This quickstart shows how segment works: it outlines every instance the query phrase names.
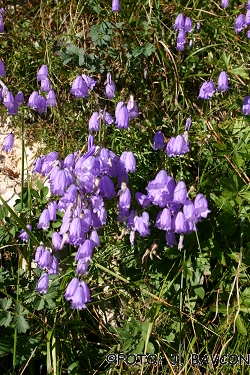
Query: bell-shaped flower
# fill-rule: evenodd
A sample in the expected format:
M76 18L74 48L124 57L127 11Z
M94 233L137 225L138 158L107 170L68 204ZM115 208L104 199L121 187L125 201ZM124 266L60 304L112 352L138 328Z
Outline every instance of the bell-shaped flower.
M176 186L174 190L174 194L173 201L180 204L184 204L187 198L187 190L186 185L184 181L179 181Z
M186 221L197 223L197 219L194 205L192 201L188 199L187 198L183 205L183 213Z
M174 157L179 155L183 155L190 151L189 146L189 142L185 140L183 135L179 135L175 138L176 137L172 137L168 143L166 148L166 152L169 157Z
M53 90L49 90L49 91L46 97L46 105L52 107L53 107L57 104L55 92Z
M128 129L129 125L129 116L127 108L125 105L119 105L119 103L118 102L119 108L117 109L116 107L116 120L117 128L119 129L123 128ZM121 101L120 103L122 103Z
M172 220L172 225L174 232L179 234L183 233L183 234L187 233L188 229L188 226L184 216L183 212L179 211L176 215L175 214Z
M145 195L139 192L136 192L135 195L135 197L138 203L144 208L149 207L151 203L149 198Z
M5 76L6 75L5 68L4 64L2 60L0 60L0 76Z
M45 78L41 80L41 86L40 88L42 92L49 92L51 89L50 85L50 81L48 77L45 77Z
M234 22L234 27L236 34L237 34L244 29L245 25L245 19L243 14L240 14L236 19L235 24Z
M173 231L171 229L170 231L166 231L166 237L165 235L166 241L166 245L170 247L174 247L172 246L177 245L176 237Z
M40 69L38 70L37 77L37 81L39 81L43 80L48 77L48 69L47 65L42 65Z
M250 0L248 0L247 4L246 5L246 9L249 10L250 10Z
M186 17L185 22L184 28L185 32L188 32L189 33L193 31L192 19L191 21L190 17Z
M11 132L10 134L6 136L3 142L2 147L2 151L11 152L13 147L14 141L14 136Z
M93 251L94 247L94 243L90 240L88 239L84 241L79 248L75 258L76 260L83 259L84 259L85 262L91 260L91 258Z
M100 239L98 234L96 230L92 230L90 234L89 238L93 243L95 247L99 246L100 244Z
M24 96L22 91L20 91L16 94L15 99L15 100L18 106L22 106L24 102Z
M51 262L51 255L49 250L47 249L45 249L42 254L38 262L38 266L42 269L49 269Z
M44 209L41 214L39 218L39 221L37 227L38 229L42 228L44 230L48 229L50 221L50 214L48 209Z
M37 109L39 97L39 95L37 91L33 91L33 92L30 96L28 100L27 106L31 108L32 109Z
M228 8L229 4L229 0L222 0L221 5L222 8Z
M76 290L79 285L79 282L77 278L76 277L72 279L68 285L65 292L64 296L66 300L71 300L71 299L74 294Z
M15 104L15 100L13 95L11 91L7 91L7 93L4 97L3 102L4 106L9 110L13 108Z
M222 71L219 76L218 79L218 91L227 91L229 87L228 86L228 77L225 71Z
M82 73L82 78L83 78L87 85L90 90L93 90L97 82L96 80L95 80L91 77L87 75L83 74Z
M200 218L206 218L207 216L207 215L212 211L208 210L208 203L206 199L203 195L204 194L199 194L195 197L194 204L196 215L199 221L202 219Z
M53 232L52 237L52 242L54 250L59 250L61 246L62 242L62 238L58 232Z
M124 163L125 167L127 173L131 172L135 172L136 168L136 160L133 153L130 151L125 151L121 154L120 158L123 163Z
M161 131L157 131L157 132L154 137L153 144L154 150L156 150L161 149L161 150L165 147L164 138L164 137Z
M122 192L122 189L119 193L119 200L118 207L123 209L124 210L129 210L131 202L131 195L130 190L127 186Z
M46 100L42 95L38 95L37 106L37 110L39 114L46 112L47 105L46 104Z
M109 126L110 125L114 123L114 120L110 113L106 111L103 112L101 117L103 122L107 125Z
M191 126L191 122L192 124L190 116L186 121L185 127L185 131L189 131Z
M66 189L67 183L66 175L64 170L62 169L60 169L56 174L52 182L51 191L56 195L64 195Z
M182 30L184 28L185 24L185 19L183 14L181 12L177 17L174 24L174 29L177 30Z
M90 298L90 293L89 289L87 285L84 281L81 281L78 286L73 295L71 298L71 309L75 308L78 310L82 310L80 309L86 308L86 303L91 301Z
M164 208L163 211L160 211L157 216L155 225L158 229L170 231L172 228L172 224L171 213L170 209L166 208Z
M119 12L120 10L120 1L118 0L112 0L112 11L115 12Z
M72 221L69 228L69 241L71 245L77 246L79 245L85 240L86 236L83 230L81 223L81 219L78 217L77 217L72 220Z
M212 97L215 92L215 90L214 83L211 81L207 81L203 83L200 89L200 90L198 98L199 98L203 99L208 100Z
M25 242L28 242L29 238L29 236L25 230L21 230L20 235L18 237ZM32 226L28 224L27 226L26 226L29 231L32 231Z
M77 263L77 267L76 271L77 275L84 275L82 274L86 275L88 272L88 267L89 263L87 260L85 263L85 259L79 259Z
M88 87L86 83L82 77L83 76L79 76L75 78L72 84L70 92L71 94L78 98L83 98L88 96Z
M98 112L94 112L91 117L89 121L89 130L92 131L98 131L100 128L100 116Z
M114 83L111 78L111 74L109 72L107 75L107 79L105 87L105 97L109 99L112 99L115 95L115 87Z
M139 116L139 112L137 104L134 99L133 94L132 96L131 94L130 99L127 104L127 108L128 112L129 120L133 120L131 119L136 118Z
M57 274L58 276L59 272L59 266L57 258L53 255L51 257L51 261L49 269L49 274Z
M5 29L4 31L4 25L2 17L0 17L0 33L4 33Z
M201 26L200 22L197 22L196 29L197 27L197 31L199 34L201 30Z
M47 292L48 287L49 283L49 277L47 273L43 273L41 277L39 279L37 283L36 289L39 293L43 293L46 294Z
M37 249L35 254L34 261L38 263L39 262L42 255L45 250L43 246L41 244Z
M106 175L102 175L100 179L99 188L101 195L107 198L108 199L112 199L116 194L113 182L110 178L110 177Z
M242 111L244 115L249 115L250 113L250 96L246 96L243 101Z
M177 40L176 50L184 51L186 42L186 35L184 30L182 29L181 29L178 34L177 39Z

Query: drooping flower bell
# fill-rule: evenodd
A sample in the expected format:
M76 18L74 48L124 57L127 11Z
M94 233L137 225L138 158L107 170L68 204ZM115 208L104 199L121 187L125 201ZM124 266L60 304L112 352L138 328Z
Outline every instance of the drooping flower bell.
M111 78L111 74L109 73L108 72L107 77L105 89L105 97L109 99L112 99L115 95L115 87L114 83Z
M119 12L120 10L120 4L119 0L112 0L112 11L115 12Z
M98 112L94 112L91 117L89 121L89 130L92 131L98 131L100 128L100 116Z
M250 96L246 96L243 101L242 111L244 115L249 115L250 113Z
M76 97L79 98L83 98L88 96L88 87L85 81L82 77L83 76L77 76L74 80L71 87L70 93Z
M47 273L43 273L39 280L38 280L37 284L36 289L39 293L43 293L46 294L47 292L48 287L49 283L49 277Z
M48 78L48 69L47 65L42 65L40 69L38 70L37 75L37 81L40 81L45 79Z
M134 99L133 94L132 96L131 94L130 99L127 104L127 107L129 120L131 120L138 117L139 113L138 107L137 104Z
M190 116L186 121L185 127L185 131L189 131L191 126L191 122L192 124Z
M182 51L184 51L186 42L186 35L184 30L182 29L181 29L178 34L177 38L177 42L176 49Z
M191 33L193 31L193 27L191 18L190 17L186 17L184 26L184 30L189 33Z
M19 236L18 237L25 242L28 242L29 238L29 236L26 231L22 229ZM26 226L29 231L32 231L32 229L31 225L27 224L29 225Z
M46 98L46 105L52 107L53 107L57 104L55 92L52 90L50 90L47 95Z
M119 102L117 105L115 113L116 118L116 122L118 129L123 129L121 128L128 129L129 125L129 116L127 107L125 106L123 102Z
M82 78L83 78L87 85L90 90L94 90L93 89L95 86L97 82L96 80L95 80L91 77L87 75L83 74L82 73Z
M81 281L75 291L71 298L71 307L72 309L75 308L79 310L86 308L86 303L91 301L90 298L90 293L89 289L87 285L84 281Z
M5 68L4 64L2 60L0 60L0 76L5 76L6 75Z
M195 197L194 204L195 210L198 220L201 220L201 218L206 218L207 216L207 215L212 211L208 210L208 204L207 199L202 195L204 194L199 194Z
M208 100L212 97L215 92L215 90L214 83L211 81L207 81L203 83L200 89L200 90L198 98L199 98L203 99Z
M165 147L164 138L164 137L161 131L157 131L157 132L154 137L153 144L154 150L156 150L161 149L161 150Z
M237 34L244 29L245 25L245 19L243 14L240 14L236 19L235 24L234 22L234 27L236 34Z
M179 30L179 31L184 28L185 24L185 19L183 14L181 12L177 17L174 24L174 28L175 30Z
M229 4L229 0L222 0L221 5L222 8L228 8Z
M227 91L229 87L228 86L228 77L225 71L222 71L219 76L218 81L218 91Z
M15 99L15 100L18 106L22 106L24 102L24 96L22 91L20 91L16 94Z
M3 102L4 106L8 109L12 109L14 106L14 104L15 100L13 95L11 91L7 91L7 93L4 97Z
M51 89L50 85L50 81L48 77L45 77L45 78L41 80L41 86L40 88L42 92L49 92Z
M4 33L5 29L4 31L4 25L2 17L0 17L0 33Z
M124 164L126 169L127 174L128 173L131 172L135 172L136 168L136 160L132 152L130 151L125 151L121 154L120 158Z
M39 99L39 95L37 91L33 91L33 92L30 96L28 100L27 106L31 108L32 109L37 109Z
M183 135L179 135L175 138L176 137L172 137L168 143L166 148L166 152L169 157L174 157L179 155L183 155L190 151L189 146L189 142L185 139Z
M11 132L4 140L2 146L2 151L11 152L13 147L14 141L14 136Z

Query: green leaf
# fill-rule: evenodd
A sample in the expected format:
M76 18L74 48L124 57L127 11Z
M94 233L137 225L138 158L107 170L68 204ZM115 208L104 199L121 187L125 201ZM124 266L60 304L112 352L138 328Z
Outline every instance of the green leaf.
M248 79L249 77L246 69L241 66L230 70L229 71L230 74L237 75L243 78L244 79Z
M244 335L247 335L248 333L247 329L244 324L240 315L238 315L236 319L236 326L238 330L238 332Z
M134 49L132 52L132 56L136 58L137 57L141 55L147 56L148 57L154 53L155 51L155 46L153 44L147 43L143 45Z
M142 339L136 347L135 352L136 353L143 353L144 345L145 345L145 341Z
M44 298L37 298L34 303L34 309L38 311L43 309L45 304L45 302Z
M29 329L29 325L27 321L24 317L23 315L19 315L15 317L13 321L14 322L14 326L18 331L18 333L24 333Z
M132 342L133 339L131 338L129 338L124 341L123 350L125 351L131 346Z
M156 353L155 352L155 348L153 344L154 343L148 342L147 349L147 353L152 354Z
M204 291L203 287L199 286L201 287L196 287L195 286L194 291L196 294L197 295L202 299L203 299L205 295L205 291Z
M9 311L5 311L0 314L0 326L2 326L9 327L12 319L11 313Z
M3 298L0 300L1 308L5 310L8 310L12 303L12 300L11 299L7 299L6 297L4 298Z

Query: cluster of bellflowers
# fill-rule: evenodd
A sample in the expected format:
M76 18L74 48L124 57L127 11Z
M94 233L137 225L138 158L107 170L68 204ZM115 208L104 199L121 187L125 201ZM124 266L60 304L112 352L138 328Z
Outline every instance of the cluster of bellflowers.
M211 80L203 83L200 89L200 91L198 97L199 98L203 99L208 100L213 96L216 91L216 89L214 84ZM225 71L222 71L219 76L218 79L218 84L217 91L221 92L222 91L226 91L229 89L228 82L228 77Z
M43 92L47 93L46 97L45 97L41 94L38 93L38 91L33 91L28 100L27 106L34 110L35 110L40 114L45 113L47 109L47 107L53 107L57 104L56 100L56 96L54 90L51 89L51 85L50 80L48 76L48 69L47 65L42 65L40 69L38 70L37 75L37 82L40 82L40 91Z
M4 24L3 19L5 12L4 8L0 8L0 33L4 33L5 29L4 31Z
M234 27L236 34L240 33L241 31L250 26L250 0L248 0L248 1L246 5L246 9L247 9L245 17L242 13L239 16L238 15L234 24ZM248 29L247 32L247 38L250 39L250 29Z
M94 145L94 135L88 135L88 151L83 155L79 152L67 155L64 160L59 159L58 152L51 152L47 155L37 158L34 165L33 172L48 177L49 184L53 199L40 215L37 227L46 231L52 221L56 221L56 214L57 210L63 213L62 223L59 229L54 231L52 235L51 248L47 248L42 244L37 248L34 259L38 267L44 271L37 284L36 289L42 293L46 293L49 283L49 274L59 274L59 265L55 252L62 250L68 243L78 249L75 258L76 264L76 275L67 287L65 295L66 300L71 301L71 308L81 309L86 307L86 303L90 301L90 294L87 284L80 280L82 276L87 274L89 265L94 250L101 243L97 231L106 224L107 216L105 205L105 200L110 200L118 196L112 179L116 179L119 191L118 218L124 218L130 205L131 195L127 186L128 182L128 173L136 171L136 161L132 151L126 151L119 157L109 150Z
M166 150L165 150L169 158L170 157L174 157L183 155L190 151L188 137L188 133L190 129L191 125L191 118L188 118L186 121L184 134L180 134L175 137L171 137L166 146ZM159 149L164 150L165 146L164 136L161 131L157 131L157 132L154 137L153 144L154 150L158 150Z
M177 37L176 51L177 50L184 51L187 40L187 34L185 33L192 33L194 29L193 30L193 25L192 21L190 17L185 18L183 14L181 12L177 17L173 26L176 31L179 31ZM193 39L191 39L189 43L189 46L191 50L193 47ZM197 23L197 31L200 32L200 23Z
M115 119L110 113L105 110L94 111L89 121L89 131L99 131L101 123L101 121L108 126L114 123L118 129L129 129L129 122L140 115L139 114L138 106L134 98L132 94L126 104L124 101L119 101L116 106L115 113ZM71 94L78 98L83 98L89 96L89 91L93 90L97 83L98 82L88 75L83 74L76 77L72 83L70 91ZM113 81L110 73L108 73L107 78L105 82L104 94L107 99L113 99L115 96L115 85Z
M24 104L24 96L22 91L20 91L14 96L13 94L7 87L1 79L0 81L0 102L1 104L1 101L8 111L8 115L17 115L18 113L18 108ZM6 73L5 66L2 60L0 60L0 77L5 77Z
M161 208L157 215L154 226L161 230L165 231L166 245L172 247L177 244L177 235L180 235L177 248L181 251L184 246L184 235L189 234L197 230L196 224L207 216L211 212L208 208L208 203L205 197L201 194L197 194L193 202L188 196L187 188L185 182L181 180L177 184L171 176L167 175L166 171L162 170L156 175L155 179L149 182L146 188L147 194L137 192L135 195L137 202L144 208L153 205ZM145 211L139 216L135 210L127 213L126 225L130 232L130 241L133 246L136 232L138 232L140 236L145 237L150 234L150 224L149 214Z

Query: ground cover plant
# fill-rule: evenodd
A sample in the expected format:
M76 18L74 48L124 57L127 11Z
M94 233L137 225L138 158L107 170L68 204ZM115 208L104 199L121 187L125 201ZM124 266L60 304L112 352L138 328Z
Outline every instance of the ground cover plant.
M249 222L249 116L250 112L249 79L249 3L233 1L212 2L108 1L42 1L2 2L0 12L0 109L3 122L8 116L12 122L13 133L7 135L1 149L7 158L19 136L22 143L21 195L12 209L1 197L0 222L1 267L0 272L0 374L246 374L250 363L248 338L250 301L249 268L250 233ZM26 181L24 168L25 146L37 142L40 146Z

